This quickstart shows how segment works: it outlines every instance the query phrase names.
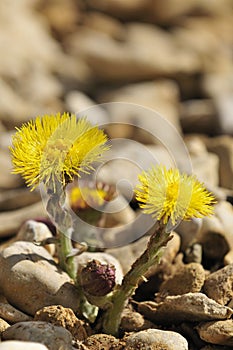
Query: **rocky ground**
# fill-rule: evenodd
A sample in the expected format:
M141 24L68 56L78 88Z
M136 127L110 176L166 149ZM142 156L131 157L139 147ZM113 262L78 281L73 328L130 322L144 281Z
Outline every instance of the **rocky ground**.
M1 335L0 350L23 349L41 350L76 349L108 349L225 350L233 348L233 137L233 64L232 57L233 5L231 0L171 0L85 0L29 0L13 1L1 0L0 5L0 133L0 157L1 161L0 180L0 327ZM138 170L141 161L148 152L158 161L170 166L172 155L181 167L189 160L195 174L215 195L218 200L213 217L183 222L175 228L174 237L169 243L159 266L148 271L148 282L141 284L123 315L121 325L121 338L100 334L97 327L91 326L81 318L77 307L78 293L68 275L57 267L54 245L43 248L32 243L54 235L45 224L35 220L47 216L39 191L31 192L25 186L21 178L11 174L11 161L8 148L15 127L35 116L59 111L83 112L91 120L105 126L108 135L113 139L122 138L121 143L115 145L112 157L118 161L109 162L99 175L100 180L112 184L125 177L135 186ZM106 230L103 239L108 248L105 253L100 253L100 259L111 260L117 267L118 282L145 247L149 232L143 237L135 236L135 227L144 230L145 221L137 221L138 211L132 200L120 213L110 214L106 219L108 229L115 225L114 235ZM142 109L134 104L157 110L165 119L164 125L158 116L147 119L148 110ZM128 190L123 185L120 189L122 203L128 198ZM179 154L179 140L171 124L182 134L182 150ZM183 159L184 144L191 158ZM111 103L103 105L90 109L94 104ZM121 102L118 107L110 102Z

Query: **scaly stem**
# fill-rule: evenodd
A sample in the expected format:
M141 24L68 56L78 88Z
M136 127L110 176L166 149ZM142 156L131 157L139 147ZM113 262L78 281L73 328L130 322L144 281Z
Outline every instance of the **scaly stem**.
M74 260L73 248L71 239L73 230L73 222L70 213L66 210L65 205L65 189L61 185L56 187L56 189L52 191L48 191L50 195L47 205L47 211L52 217L56 224L57 228L57 235L58 241L56 246L57 250L59 264L62 269L69 274L70 277L75 280L77 271L76 266ZM80 244L80 251L86 248Z
M167 226L158 221L155 231L150 238L146 249L142 255L136 260L129 271L125 276L123 280L122 284L117 287L113 295L111 305L106 312L104 316L103 329L105 333L110 334L117 336L121 319L122 312L128 299L132 296L138 286L139 282L151 266L159 262L161 255L161 248L165 247L167 243L172 237L169 232L166 231L166 227Z

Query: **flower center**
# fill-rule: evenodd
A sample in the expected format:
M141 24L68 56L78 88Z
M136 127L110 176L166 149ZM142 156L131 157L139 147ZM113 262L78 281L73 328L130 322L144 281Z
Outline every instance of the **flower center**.
M177 200L179 191L179 184L176 182L172 182L174 183L170 183L167 187L166 195L166 199L170 202L171 201L175 202Z
M69 150L72 144L71 143L69 140L60 138L60 139L53 140L49 140L46 146L44 151L45 159L50 162L53 162L57 160L61 160L64 161L65 157Z

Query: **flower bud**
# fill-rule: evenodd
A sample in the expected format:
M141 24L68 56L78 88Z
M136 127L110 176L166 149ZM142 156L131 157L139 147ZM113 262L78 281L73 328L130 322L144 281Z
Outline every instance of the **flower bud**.
M115 266L108 264L103 264L96 260L91 260L93 261L88 262L86 266L81 270L80 277L80 282L83 289L87 294L94 296L104 296L110 292L115 285Z

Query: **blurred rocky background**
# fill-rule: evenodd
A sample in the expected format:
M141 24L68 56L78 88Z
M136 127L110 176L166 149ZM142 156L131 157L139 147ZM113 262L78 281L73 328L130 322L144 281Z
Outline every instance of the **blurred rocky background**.
M92 106L110 102L128 102L156 110L177 129L185 143L190 154L193 171L216 196L219 202L214 217L183 223L179 226L159 268L149 272L148 277L152 279L137 292L138 301L160 291L156 301L160 302L168 291L168 302L184 306L181 311L171 307L175 315L161 314L167 320L177 319L177 311L183 321L205 321L224 318L216 327L215 332L206 330L207 323L198 327L199 337L189 324L183 323L178 331L190 339L191 349L230 349L232 345L232 320L225 320L230 311L223 306L223 315L212 310L212 301L206 301L207 296L218 303L232 307L233 303L232 275L233 259L233 138L233 0L21 0L0 0L0 228L1 250L17 241L28 241L41 240L52 235L45 225L27 220L44 218L46 214L39 192L30 192L20 177L11 174L11 161L8 148L15 128L38 115L67 111L75 113L81 113ZM111 138L131 139L143 145L161 162L167 165L170 161L167 150L152 137L134 126L144 124L145 116L126 106L116 111L115 121L132 124L107 127L107 132ZM34 314L34 309L29 311L22 306L30 299L30 288L20 294L13 278L11 287L8 277L9 270L0 269L1 286L5 291L5 297L25 313ZM120 261L124 273L128 270L131 264L146 246L147 236L132 244L108 251ZM110 183L126 177L134 184L136 177L135 168L124 162L112 164L101 174L102 180ZM107 218L107 226L118 226L122 235L121 226L135 221L137 212L132 204L122 211ZM119 156L126 154L131 163L139 164L145 152L127 143L119 146ZM87 117L100 124L106 124L112 121L111 109L106 111L100 105ZM202 291L195 298L199 301L190 315L186 314L188 300L178 301L175 297ZM5 299L0 308L2 318L12 323L30 318L9 318L8 306ZM150 320L157 323L156 315L151 311L152 305L143 304L139 310ZM25 247L20 242L11 252L17 255ZM54 293L46 304L63 303L64 299L54 300ZM145 127L150 130L156 127L162 134L161 125L151 125L147 123ZM122 186L121 202L126 203L127 193ZM37 303L31 307L36 308L43 306L39 295ZM50 281L48 270L41 274ZM54 255L54 246L48 248L50 254ZM180 290L172 285L178 280ZM68 306L75 304L76 294ZM200 311L200 305L209 307ZM171 349L181 349L179 344ZM209 343L219 344L212 348ZM14 310L11 315L20 315ZM30 286L35 283L29 280Z
M21 223L39 214L44 216L44 210L38 193L30 193L25 187L21 178L11 174L11 162L8 148L14 128L37 115L67 111L75 113L81 112L97 104L122 101L140 105L156 110L176 128L184 140L190 155L194 173L221 199L232 201L233 179L233 41L233 4L231 0L194 0L190 1L174 0L85 0L29 0L13 1L1 0L0 5L0 132L0 159L1 163L0 176L0 236L7 237L16 233ZM170 160L165 149L147 134L131 125L117 125L106 130L111 138L121 137L142 142L158 160L168 164ZM135 170L124 164L110 165L108 173L103 171L101 179L107 182L115 181L123 176L119 169L123 169L123 174L134 183L136 178ZM145 115L135 115L131 108L118 110L116 121L143 125ZM90 114L92 121L101 124L111 122L111 109L108 113L100 107ZM131 161L136 163L144 156L127 145L124 150ZM155 125L144 125L149 129ZM122 149L118 152L122 155Z

